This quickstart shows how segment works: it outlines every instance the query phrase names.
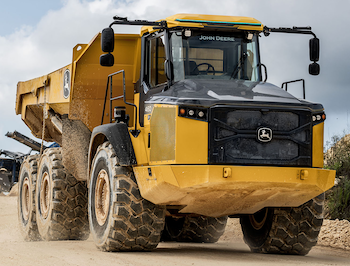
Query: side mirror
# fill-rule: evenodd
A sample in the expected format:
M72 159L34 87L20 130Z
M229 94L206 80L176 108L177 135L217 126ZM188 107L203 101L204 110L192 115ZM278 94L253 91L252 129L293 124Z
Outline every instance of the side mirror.
M319 54L320 50L319 39L317 38L313 38L309 40L310 57L310 61L317 62L319 59Z
M106 28L102 30L101 43L101 48L103 52L109 52L107 53L113 52L114 48L114 30L111 28Z
M309 66L309 74L312 75L319 75L320 71L320 65L318 63L314 62L315 63L311 63Z
M105 66L110 67L114 65L114 56L112 54L108 53L109 54L104 54L100 56L100 64L101 66Z

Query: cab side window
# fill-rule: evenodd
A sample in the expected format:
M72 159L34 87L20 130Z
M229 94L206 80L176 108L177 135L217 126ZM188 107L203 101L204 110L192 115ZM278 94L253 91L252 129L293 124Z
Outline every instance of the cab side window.
M166 59L165 48L164 40L164 36L154 38L149 41L149 57L148 70L149 75L148 76L149 80L148 80L151 87L154 87L167 81L164 68L164 63Z

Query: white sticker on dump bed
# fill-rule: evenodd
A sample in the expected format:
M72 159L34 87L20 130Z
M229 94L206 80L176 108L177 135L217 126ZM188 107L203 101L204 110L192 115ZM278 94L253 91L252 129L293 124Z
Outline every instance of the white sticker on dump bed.
M70 73L69 69L66 69L64 73L63 88L63 95L66 100L69 96L70 92Z

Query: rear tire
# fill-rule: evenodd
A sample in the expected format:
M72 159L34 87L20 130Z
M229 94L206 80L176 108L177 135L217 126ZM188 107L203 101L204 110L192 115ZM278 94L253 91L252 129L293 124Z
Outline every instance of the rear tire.
M40 160L38 172L38 176L36 186L36 218L39 231L43 239L48 241L57 240L86 240L89 235L88 217L87 208L87 190L86 183L77 181L74 177L66 172L62 164L61 148L51 148L45 150Z
M324 193L315 198L298 207L280 208L266 208L252 215L241 216L240 220L245 242L253 252L262 253L305 255L317 244L318 237L323 221Z
M141 197L138 187L132 168L119 166L116 155L112 146L109 142L106 142L99 146L92 163L89 191L89 217L90 229L97 247L104 251L120 251L151 250L157 247L160 240L160 235L164 227L165 212L165 208L154 204Z
M37 160L38 156L32 155L26 158L22 163L19 175L18 186L18 199L17 203L18 211L18 216L20 231L22 235L26 241L34 241L41 240L36 221L35 210L35 192L37 172Z
M166 217L166 224L162 236L162 240L165 241L190 242L197 243L213 243L217 242L222 235L224 233L228 217L226 216L218 218L203 216L195 217L185 216L187 217L180 218Z

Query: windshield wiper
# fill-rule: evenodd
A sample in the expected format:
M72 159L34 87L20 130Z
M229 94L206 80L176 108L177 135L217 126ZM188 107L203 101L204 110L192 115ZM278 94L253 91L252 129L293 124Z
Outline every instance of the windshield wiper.
M243 53L242 57L240 59L239 63L235 69L232 73L230 77L230 79L235 78L235 77L242 68L243 65L244 67L244 62L247 57L247 53Z

